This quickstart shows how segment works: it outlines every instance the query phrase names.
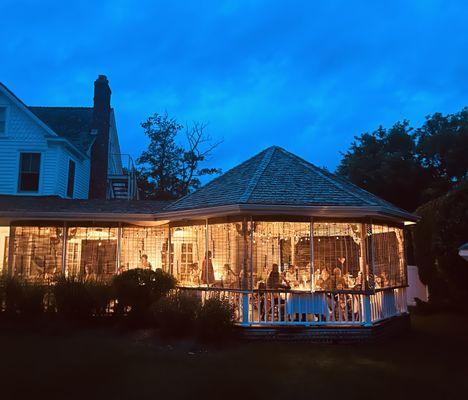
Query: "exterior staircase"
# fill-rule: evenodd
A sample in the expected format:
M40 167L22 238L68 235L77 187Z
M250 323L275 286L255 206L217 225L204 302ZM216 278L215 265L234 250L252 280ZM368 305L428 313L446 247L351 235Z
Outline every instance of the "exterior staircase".
M139 194L137 184L137 175L135 166L133 160L130 155L124 154L120 154L119 156L126 161L121 170L122 174L108 174L108 199L134 200L138 200Z

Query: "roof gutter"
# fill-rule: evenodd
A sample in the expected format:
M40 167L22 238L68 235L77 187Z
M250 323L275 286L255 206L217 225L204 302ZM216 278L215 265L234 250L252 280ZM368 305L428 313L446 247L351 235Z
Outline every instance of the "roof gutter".
M384 207L376 206L360 207L338 206L302 206L280 205L246 204L231 205L201 208L188 210L159 212L155 217L174 220L201 217L207 218L239 214L262 215L274 215L276 214L297 216L336 217L382 217L402 221L416 222L421 218L413 214L389 210Z
M0 213L0 220L33 220L62 220L77 221L82 220L105 221L113 221L154 222L164 220L169 220L173 221L189 219L206 218L240 215L254 215L271 216L275 215L294 216L326 217L333 218L353 218L376 217L397 221L417 222L420 218L409 213L390 211L378 206L368 207L319 206L292 206L248 204L241 205L230 205L178 211L163 211L151 213L115 213L64 211L8 211Z

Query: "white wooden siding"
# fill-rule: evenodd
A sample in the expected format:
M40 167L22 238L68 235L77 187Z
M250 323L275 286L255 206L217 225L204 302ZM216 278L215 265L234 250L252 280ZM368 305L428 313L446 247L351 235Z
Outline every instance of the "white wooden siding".
M25 195L55 195L66 197L68 170L68 162L71 157L76 163L75 188L74 198L87 198L89 182L89 159L80 160L73 156L64 145L56 143L52 144L47 142L46 137L47 132L32 118L0 92L0 105L7 105L8 109L8 129L5 135L0 135L0 194ZM40 180L38 192L18 192L20 152L41 152Z

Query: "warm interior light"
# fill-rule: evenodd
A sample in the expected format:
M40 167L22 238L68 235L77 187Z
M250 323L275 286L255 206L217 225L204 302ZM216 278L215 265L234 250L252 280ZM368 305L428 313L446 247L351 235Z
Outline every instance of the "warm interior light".
M174 232L173 236L177 238L180 238L184 236L184 230L181 228L176 228L174 231Z

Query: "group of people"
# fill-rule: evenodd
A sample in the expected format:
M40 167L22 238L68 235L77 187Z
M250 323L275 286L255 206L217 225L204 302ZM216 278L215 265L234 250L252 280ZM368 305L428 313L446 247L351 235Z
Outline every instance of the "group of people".
M153 268L151 263L148 259L148 257L145 253L140 256L140 260L137 268L148 270L152 270ZM128 263L127 265L121 265L118 271L120 273L130 270L129 269Z
M330 272L328 268L318 269L314 271L314 286L316 290L343 290L348 289L359 290L362 288L363 280L362 272L358 271L357 276L354 276L348 272L344 274L340 268L336 267Z
M259 288L272 289L298 289L310 287L310 275L302 273L297 267L290 265L283 271L281 272L278 264L273 263L265 283L262 281L259 282ZM343 274L341 269L337 267L330 272L329 268L316 269L314 272L314 286L315 290L339 290L352 289L357 290L361 289L363 281L362 273L358 272L357 276L354 276L349 273Z
M298 268L293 265L289 265L284 271L280 272L278 264L274 263L268 276L266 282L266 286L264 282L263 285L268 289L295 289L306 288L310 281L310 277Z

